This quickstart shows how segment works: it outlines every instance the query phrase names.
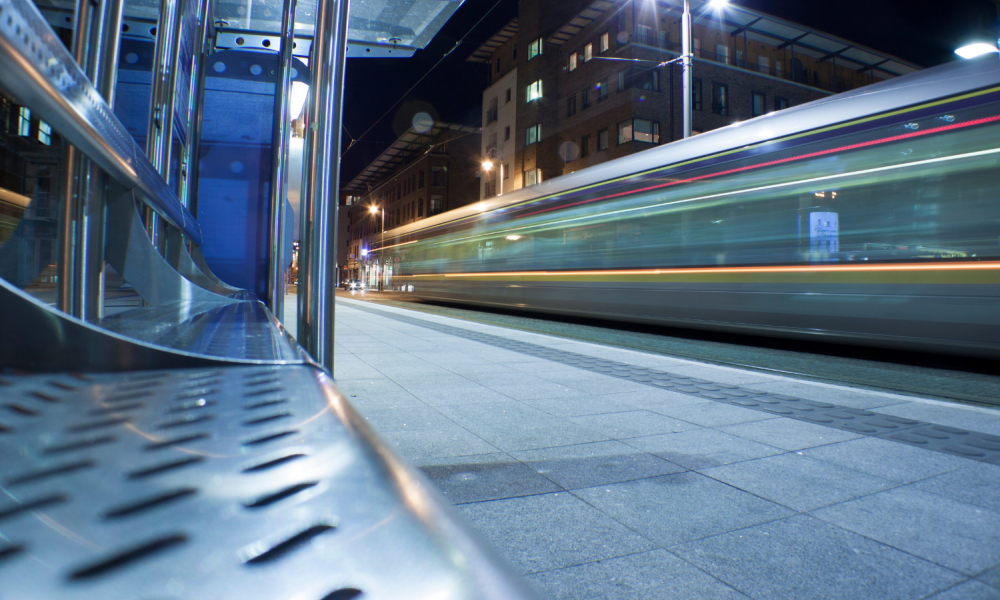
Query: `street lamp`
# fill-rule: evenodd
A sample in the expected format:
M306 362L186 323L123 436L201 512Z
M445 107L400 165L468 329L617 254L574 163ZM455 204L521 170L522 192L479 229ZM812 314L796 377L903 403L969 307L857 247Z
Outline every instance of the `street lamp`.
M682 138L691 138L692 130L692 108L691 104L692 74L692 22L690 8L690 0L684 0L681 25L682 33L682 95L683 119ZM709 4L714 8L721 8L728 4L728 0L710 0Z
M385 268L383 255L384 239L384 226L385 210L374 205L370 206L370 212L373 216L381 210L382 215L381 232L381 241L379 251L379 265L376 269L377 283L377 290L382 293L383 289L383 277L379 275L379 271L385 272Z
M998 53L1000 51L995 43L979 42L966 45L959 48L954 51L957 55L965 59L971 59L989 53Z
M489 173L492 167L492 162L491 162L487 160L482 163L482 166L487 175L487 187L489 183Z

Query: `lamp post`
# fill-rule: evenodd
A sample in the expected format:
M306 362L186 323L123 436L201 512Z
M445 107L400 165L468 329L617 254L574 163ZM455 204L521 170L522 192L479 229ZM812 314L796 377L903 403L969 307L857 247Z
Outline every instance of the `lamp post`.
M374 205L370 206L370 213L374 215L381 211L382 215L381 226L381 241L379 251L379 263L376 269L376 275L378 279L377 285L377 289L379 292L383 291L382 275L381 277L380 272L384 273L383 251L384 241L384 226L385 210Z
M683 0L683 11L681 23L682 37L682 95L683 119L682 138L691 138L692 130L692 108L691 103L692 73L692 65L691 61L692 55L692 22L690 8L690 0ZM728 4L728 0L710 0L710 5L716 8L720 8Z

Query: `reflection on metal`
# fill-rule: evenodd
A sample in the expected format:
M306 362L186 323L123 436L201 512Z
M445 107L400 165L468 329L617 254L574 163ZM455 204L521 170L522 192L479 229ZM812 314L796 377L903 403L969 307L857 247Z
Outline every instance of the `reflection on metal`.
M169 222L182 229L193 242L201 244L201 231L194 219L181 205L177 197L158 173L108 106L30 0L0 0L4 16L0 21L0 73L0 87L18 103L27 106L126 188L136 190L141 198Z
M303 185L300 203L300 238L298 304L298 340L317 361L332 372L334 357L334 330L336 250L337 192L339 188L339 165L346 39L349 5L346 0L320 0L317 12L315 43L310 61L311 81L306 134Z
M348 599L525 600L534 596L464 523L421 473L405 465L372 431L325 374L309 366L248 367L89 374L84 381L67 375L39 375L11 378L4 396L33 411L34 416L16 416L18 431L0 439L0 475L21 504L3 497L5 552L0 581L5 600L146 597L146 590L165 590L163 598ZM46 403L31 393L43 388L56 402Z
M118 189L109 196L107 212L107 224L106 259L111 265L136 291L148 304L153 305L179 301L197 301L231 303L233 299L207 291L181 276L153 247L142 224L131 192Z
M272 123L272 155L270 213L268 281L268 305L275 315L284 316L285 279L284 248L285 219L290 217L286 212L288 151L291 125L289 107L294 36L294 23L296 0L284 0L282 34L279 53L278 76L275 87L274 113Z
M132 309L105 318L98 324L103 328L136 340L153 344L163 348L194 354L212 356L239 361L301 361L301 352L296 344L290 340L281 326L261 302L251 299L247 301L221 305L216 302L184 301Z
M112 333L63 313L54 310L0 278L0 328L4 333L0 338L0 363L8 368L39 372L72 372L117 371L136 369L164 369L231 364L235 361L174 351ZM4 581L5 599L8 590Z
M188 245L179 231L169 225L165 230L164 251L164 256L168 263L186 279L202 288L219 295L226 296L243 293L241 289L230 286L212 278L202 270L192 257L188 249Z

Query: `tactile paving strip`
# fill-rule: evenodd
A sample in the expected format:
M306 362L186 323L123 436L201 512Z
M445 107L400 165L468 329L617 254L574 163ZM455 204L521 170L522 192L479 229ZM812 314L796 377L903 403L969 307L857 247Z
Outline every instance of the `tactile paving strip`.
M246 598L311 600L397 598L526 598L519 587L451 518L420 477L395 462L320 371L304 366L283 366L84 375L0 376L0 595L6 600L65 598Z
M770 393L739 386L705 380L529 343L363 306L352 304L351 308L516 352L662 389L833 428L885 439L989 463L1000 465L1000 436L924 422L780 394Z

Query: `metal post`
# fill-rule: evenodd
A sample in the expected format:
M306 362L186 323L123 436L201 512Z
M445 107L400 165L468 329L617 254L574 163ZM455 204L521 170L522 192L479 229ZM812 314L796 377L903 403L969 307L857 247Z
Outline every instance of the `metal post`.
M282 21L282 35L280 43L278 76L275 85L275 97L272 130L272 176L269 238L270 242L269 257L269 281L268 285L269 305L276 318L283 321L284 293L284 263L282 256L284 245L284 228L287 173L286 169L290 129L289 96L291 81L292 50L294 35L296 0L284 0Z
M381 231L381 239L379 257L380 255L381 275L378 285L378 291L380 292L384 291L384 283L387 275L387 271L384 259L384 248L385 218L385 209L383 205L381 210L382 214Z
M347 27L349 8L348 0L320 0L317 7L317 17L310 60L311 82L307 131L305 143L303 186L300 203L300 236L298 306L298 340L317 361L332 373L334 366L335 294L333 279L329 275L336 267L337 199L341 146L341 122L343 102L343 78L346 62Z
M80 183L84 156L74 146L65 143L65 169L62 190L62 202L58 233L59 243L59 252L57 260L57 307L64 312L78 316L78 296L80 292L78 284L79 226L81 195ZM91 31L94 7L90 0L79 0L76 4L72 45L73 58L85 71L88 65L87 56L91 43Z
M105 258L104 254L106 211L105 176L98 167L86 158L81 158L79 171L76 214L77 218L76 249L74 276L74 316L86 320L97 320L104 316L104 290ZM85 68L88 77L94 82L103 98L113 107L117 74L124 0L104 0L96 10L91 26L91 40Z
M211 0L200 0L199 30L197 50L198 60L192 78L195 83L192 94L188 141L188 164L187 175L181 197L182 202L197 218L197 187L199 176L199 166L200 144L203 116L206 67L208 59L213 50L211 39L213 29Z
M682 95L683 117L682 138L691 138L692 128L692 117L691 96L692 90L691 71L692 67L691 60L691 46L692 26L689 0L683 0L683 12L681 24L682 34Z
M166 79L168 71L171 67L170 61L172 45L175 41L172 35L175 14L178 10L178 0L162 0L157 27L157 41L154 54L151 95L150 116L147 129L146 152L151 162L162 175L161 169L164 151L163 124L168 120L172 122L172 115L166 115L164 108L165 88L168 84ZM145 210L145 222L148 234L155 247L160 248L159 217L148 205Z

